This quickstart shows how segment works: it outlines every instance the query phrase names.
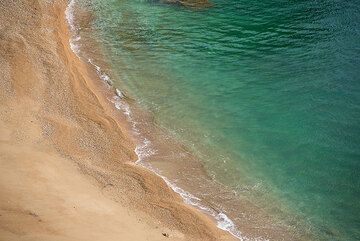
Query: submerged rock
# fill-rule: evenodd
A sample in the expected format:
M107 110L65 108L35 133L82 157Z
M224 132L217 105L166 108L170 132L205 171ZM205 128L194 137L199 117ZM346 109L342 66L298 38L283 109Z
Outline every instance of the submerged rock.
M209 1L207 0L161 0L160 2L168 3L173 4L178 4L186 6L209 6L211 5Z

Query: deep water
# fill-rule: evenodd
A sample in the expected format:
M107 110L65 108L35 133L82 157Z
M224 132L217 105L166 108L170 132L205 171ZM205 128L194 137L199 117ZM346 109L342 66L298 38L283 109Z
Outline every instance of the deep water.
M212 0L212 7L192 8L154 1L126 0L96 0L91 3L94 13L91 26L95 38L101 43L113 71L121 80L118 84L125 88L145 108L154 114L155 121L181 140L202 159L209 173L221 182L235 189L246 187L256 187L267 195L276 197L309 224L316 238L323 240L360 240L360 3L354 0L344 1L337 0L275 1Z

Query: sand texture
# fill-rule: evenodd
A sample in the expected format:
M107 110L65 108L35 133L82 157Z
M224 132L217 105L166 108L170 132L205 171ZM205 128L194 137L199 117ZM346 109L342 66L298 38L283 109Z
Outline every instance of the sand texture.
M111 93L98 78L90 66L78 58L69 47L68 27L64 15L67 1L52 1L22 0L16 1L0 0L0 172L0 241L23 240L70 240L74 241L129 240L233 240L232 236L216 227L215 223L206 215L183 203L182 199L167 186L162 179L151 172L135 165L134 143L128 134L125 121L107 99Z

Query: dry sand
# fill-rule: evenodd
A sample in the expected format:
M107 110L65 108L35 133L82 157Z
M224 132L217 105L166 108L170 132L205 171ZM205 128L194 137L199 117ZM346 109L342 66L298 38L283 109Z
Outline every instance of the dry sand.
M0 172L0 241L23 240L70 240L75 241L108 240L234 240L232 236L216 227L215 223L206 215L183 203L181 198L168 187L161 178L147 170L132 164L135 159L134 144L126 130L126 124L107 100L109 90L100 82L91 68L77 57L69 48L68 26L65 21L64 11L67 3L65 0L52 1L22 0L16 1L0 0Z

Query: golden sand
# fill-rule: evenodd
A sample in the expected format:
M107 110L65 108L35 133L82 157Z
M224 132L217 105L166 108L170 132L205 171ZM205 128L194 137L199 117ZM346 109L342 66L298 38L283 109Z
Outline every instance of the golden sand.
M99 80L93 70L73 53L69 46L68 28L65 21L64 11L67 4L65 0L51 1L24 0L19 1L0 0L0 172L0 240L70 240L83 241L97 240L234 240L232 236L216 227L214 222L204 214L183 203L179 195L170 190L161 178L149 171L133 164L135 157L134 144L127 132L126 124L106 99L111 94Z

